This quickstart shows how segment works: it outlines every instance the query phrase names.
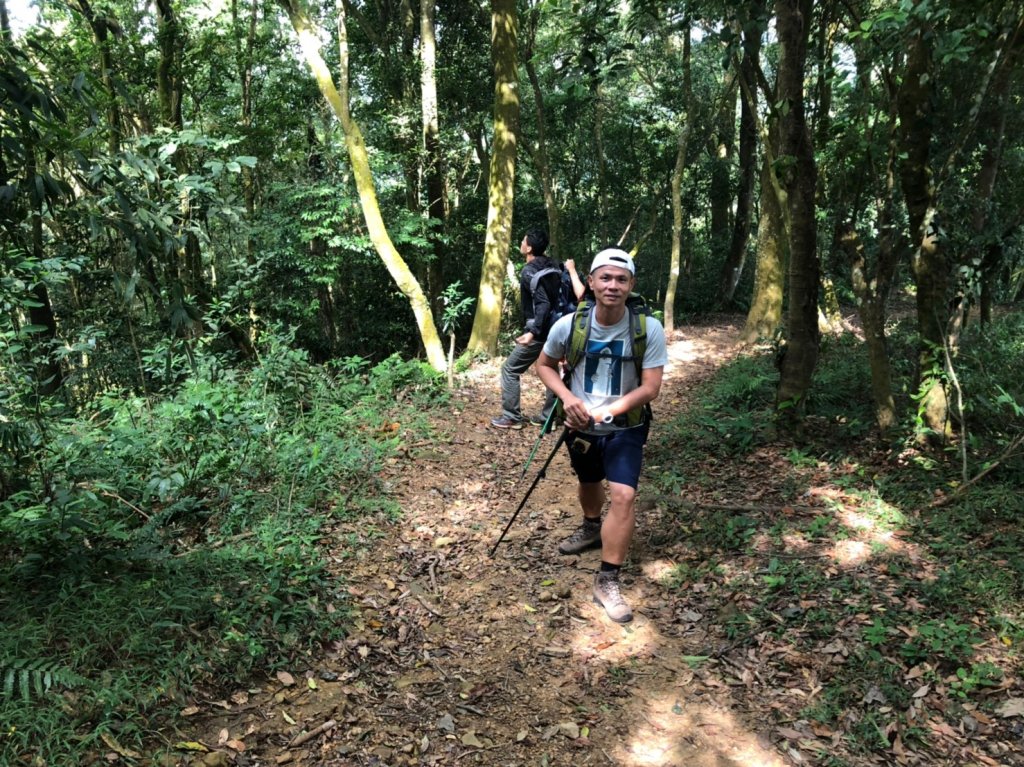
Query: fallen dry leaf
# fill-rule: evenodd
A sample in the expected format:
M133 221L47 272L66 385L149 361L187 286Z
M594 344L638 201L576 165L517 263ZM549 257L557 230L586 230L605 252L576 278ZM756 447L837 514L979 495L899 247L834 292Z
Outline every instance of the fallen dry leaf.
M285 671L278 671L276 675L278 680L285 686L292 686L295 684L295 680L293 676L289 673Z
M1024 698L1010 698L995 708L995 713L1004 718L1016 716L1024 716Z

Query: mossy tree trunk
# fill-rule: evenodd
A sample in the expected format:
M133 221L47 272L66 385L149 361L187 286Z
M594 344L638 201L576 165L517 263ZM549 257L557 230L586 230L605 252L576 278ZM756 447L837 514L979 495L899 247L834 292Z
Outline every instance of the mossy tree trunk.
M760 208L756 246L756 262L753 292L750 306L739 341L743 344L751 344L762 338L772 338L782 323L785 265L787 261L788 238L785 232L778 196L772 186L770 160L767 152L761 161Z
M517 39L518 27L515 0L492 0L492 56L495 75L494 132L488 177L489 204L483 260L477 306L469 344L469 349L495 354L500 326L505 272L511 240L518 125L520 104L517 71Z
M908 214L910 239L915 244L911 266L916 285L917 324L921 343L918 354L918 378L919 408L925 426L942 442L950 436L949 403L943 375L947 292L949 284L949 276L942 252L930 158L930 148L933 132L933 103L930 41L932 36L927 24L923 23L910 40L906 68L898 95L899 130L901 156L900 179Z

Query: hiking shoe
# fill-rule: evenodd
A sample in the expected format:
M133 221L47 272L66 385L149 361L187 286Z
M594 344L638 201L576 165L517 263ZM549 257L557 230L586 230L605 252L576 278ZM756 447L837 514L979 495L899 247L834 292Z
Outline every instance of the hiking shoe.
M491 425L497 428L503 429L520 430L524 427L526 421L519 419L514 419L504 415L491 420Z
M605 572L598 572L595 578L593 590L594 602L604 608L609 618L618 623L626 623L631 621L633 617L632 610L622 597L618 575Z
M584 522L569 536L558 545L558 552L566 555L577 554L587 550L601 546L601 523L590 523Z
M547 421L546 417L542 415L534 415L529 418L529 422L534 426L543 427Z

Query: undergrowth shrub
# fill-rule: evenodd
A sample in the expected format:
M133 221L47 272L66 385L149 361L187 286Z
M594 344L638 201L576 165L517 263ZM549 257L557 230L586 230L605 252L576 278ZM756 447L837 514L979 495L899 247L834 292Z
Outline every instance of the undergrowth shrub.
M143 742L153 712L187 699L195 685L220 687L255 671L297 662L345 630L346 608L321 548L329 522L339 517L390 518L395 510L379 477L382 462L409 432L425 428L424 412L445 394L444 381L423 364L391 358L375 367L355 357L331 367L317 366L285 339L269 335L260 346L259 364L249 370L226 367L210 355L197 354L197 372L161 401L110 393L77 417L51 421L39 435L40 449L28 454L17 491L0 496L0 605L5 631L0 636L0 719L12 728L0 738L0 764L37 757L50 765L73 764L106 733L128 748Z

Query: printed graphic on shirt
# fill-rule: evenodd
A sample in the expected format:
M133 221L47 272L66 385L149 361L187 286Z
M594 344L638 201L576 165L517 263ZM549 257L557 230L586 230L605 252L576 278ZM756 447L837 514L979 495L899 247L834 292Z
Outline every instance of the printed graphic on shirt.
M585 362L584 387L587 394L599 396L618 397L622 395L622 364L625 342L621 339L609 341L589 340Z

